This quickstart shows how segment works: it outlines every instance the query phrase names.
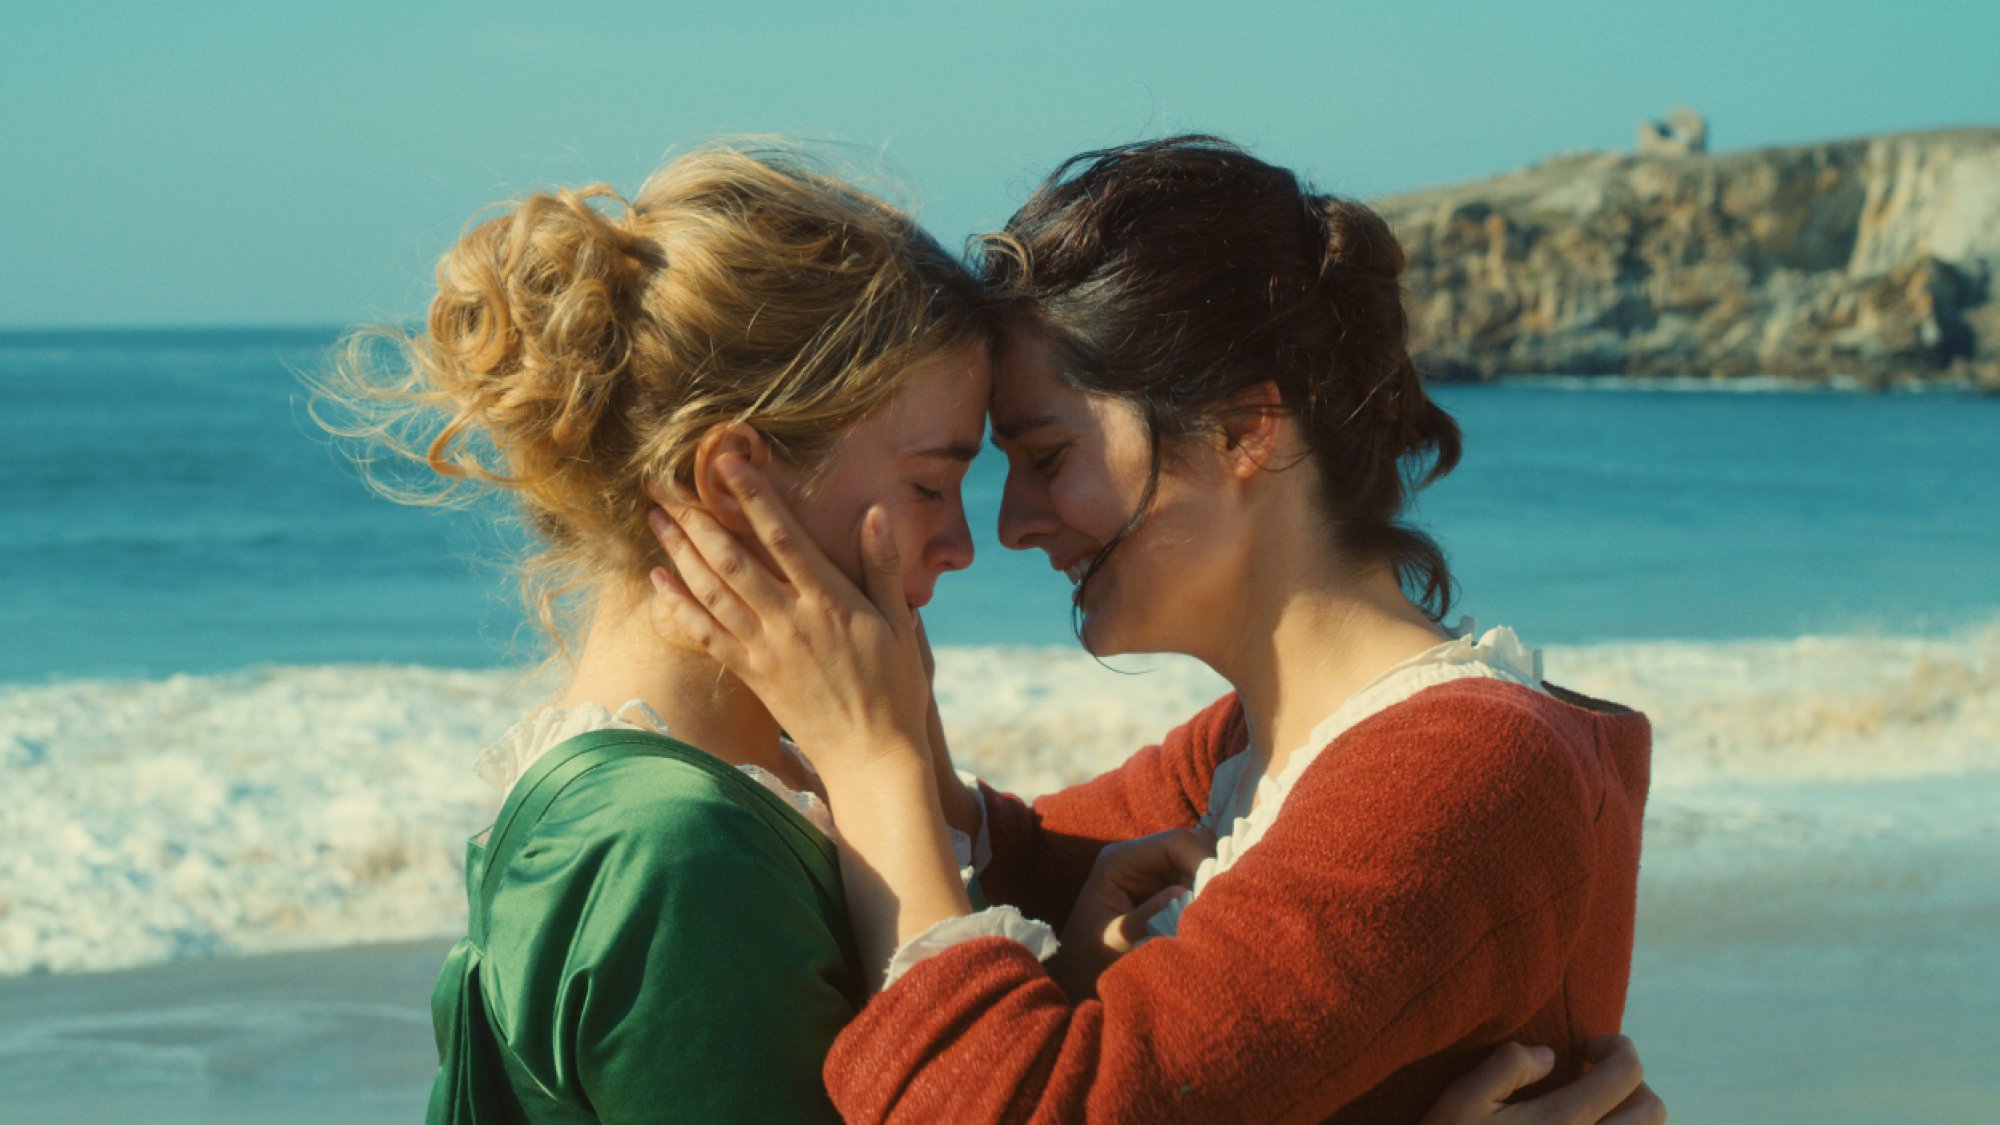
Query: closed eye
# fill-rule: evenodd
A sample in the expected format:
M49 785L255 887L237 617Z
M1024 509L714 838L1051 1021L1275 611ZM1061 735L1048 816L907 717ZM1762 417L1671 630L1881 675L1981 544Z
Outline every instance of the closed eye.
M1065 443L1037 456L1032 459L1031 464L1035 471L1045 476L1053 472L1062 456L1069 446Z
M913 484L913 487L920 497L926 500L940 500L944 497L941 490L932 489L920 484Z

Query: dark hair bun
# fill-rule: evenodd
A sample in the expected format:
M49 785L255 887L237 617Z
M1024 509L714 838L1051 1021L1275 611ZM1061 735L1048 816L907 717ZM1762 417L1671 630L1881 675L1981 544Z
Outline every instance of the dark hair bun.
M1088 390L1122 397L1138 406L1159 439L1174 440L1215 426L1237 392L1271 379L1298 420L1323 483L1332 533L1343 548L1383 557L1396 567L1412 597L1438 618L1448 609L1451 582L1442 552L1427 535L1398 521L1412 487L1447 473L1459 460L1460 434L1448 415L1429 400L1411 358L1400 281L1406 256L1383 217L1363 204L1310 191L1292 174L1216 137L1180 136L1082 154L1059 167L999 234L983 240L985 277L1054 337L1068 378Z

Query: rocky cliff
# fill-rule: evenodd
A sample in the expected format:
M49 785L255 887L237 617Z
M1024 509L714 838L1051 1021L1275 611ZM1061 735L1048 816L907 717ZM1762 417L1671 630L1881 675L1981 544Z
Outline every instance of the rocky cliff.
M1410 260L1406 284L1420 366L1436 379L1481 380L1518 374L1732 377L1766 375L1876 387L1909 382L1962 382L2000 391L2000 128L1896 135L1720 155L1572 154L1484 182L1424 190L1376 201L1404 241Z

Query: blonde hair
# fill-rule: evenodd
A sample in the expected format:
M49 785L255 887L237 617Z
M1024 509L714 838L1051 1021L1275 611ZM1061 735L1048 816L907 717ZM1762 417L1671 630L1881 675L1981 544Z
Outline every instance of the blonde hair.
M696 443L715 424L754 425L784 462L817 468L846 430L888 404L926 362L991 339L990 317L978 282L905 214L834 175L825 160L795 148L721 143L683 154L653 174L628 204L605 184L534 194L471 229L441 261L423 333L375 327L351 333L315 390L314 415L329 432L366 442L357 460L376 489L404 503L453 504L489 486L510 493L541 547L522 564L523 596L557 645L564 646L564 598L598 579L637 575L662 560L646 522L646 481L690 484ZM394 484L376 470L379 450L429 472Z

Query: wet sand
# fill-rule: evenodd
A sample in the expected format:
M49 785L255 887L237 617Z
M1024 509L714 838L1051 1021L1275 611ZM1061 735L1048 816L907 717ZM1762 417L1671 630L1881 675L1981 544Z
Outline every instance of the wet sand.
M422 1119L435 1058L428 1008L429 989L449 943L414 943L172 964L123 971L0 978L0 1117L20 1122L289 1123L415 1122Z

